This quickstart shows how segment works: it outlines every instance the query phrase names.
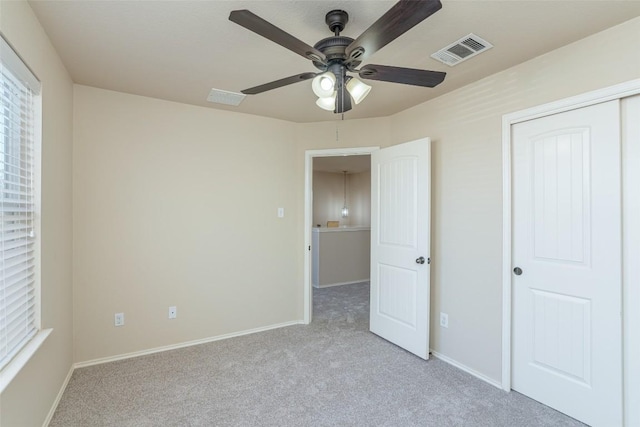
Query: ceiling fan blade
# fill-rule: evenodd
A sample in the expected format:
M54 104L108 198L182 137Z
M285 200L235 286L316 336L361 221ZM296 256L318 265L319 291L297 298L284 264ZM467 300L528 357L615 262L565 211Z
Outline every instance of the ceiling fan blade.
M399 67L387 66L381 65L369 64L362 67L359 71L359 76L364 79L377 80L410 85L428 87L435 87L443 81L446 75L445 72L423 70Z
M240 91L244 94L251 95L257 94L282 87L288 85L310 79L316 76L316 73L311 73L307 72L285 78L261 85Z
M347 59L347 63L356 61L361 62L365 60L380 49L406 32L442 8L442 3L438 0L400 0L347 47L346 51Z
M230 13L229 20L250 30L308 59L322 63L326 63L326 57L323 53L263 19L248 10L235 10Z

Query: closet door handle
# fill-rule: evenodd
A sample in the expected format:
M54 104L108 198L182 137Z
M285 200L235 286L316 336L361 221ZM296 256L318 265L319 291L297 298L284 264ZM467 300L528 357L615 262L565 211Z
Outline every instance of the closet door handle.
M417 258L416 261L417 264L424 264L425 262L425 258L421 256L422 257Z

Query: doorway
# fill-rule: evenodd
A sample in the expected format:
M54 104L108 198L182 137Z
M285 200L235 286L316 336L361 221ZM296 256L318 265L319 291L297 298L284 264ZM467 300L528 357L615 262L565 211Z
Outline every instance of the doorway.
M371 183L371 155L366 155L316 157L313 161L313 192L312 265L312 284L315 289L368 282L370 273Z
M371 153L378 150L378 147L364 147L362 148L349 148L318 150L311 150L306 152L305 161L305 219L304 224L306 255L304 258L304 323L308 324L312 321L313 311L312 273L313 265L313 261L310 255L313 244L313 228L316 224L313 217L313 183L314 159L320 159L337 158L349 156L371 156Z
M371 150L371 188L370 313L370 331L424 359L428 359L429 340L430 280L430 196L431 192L430 161L431 142L429 137L381 149ZM329 156L336 151L324 150L319 153L315 151L308 151L306 155L305 220L306 243L304 296L305 324L311 321L313 303L310 272L312 265L312 201L313 159L319 155Z

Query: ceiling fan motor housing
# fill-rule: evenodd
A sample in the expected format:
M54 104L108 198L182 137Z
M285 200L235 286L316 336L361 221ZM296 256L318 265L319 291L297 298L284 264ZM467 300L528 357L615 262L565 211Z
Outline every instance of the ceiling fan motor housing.
M313 60L314 66L320 70L325 71L329 69L332 63L344 63L347 58L345 53L346 48L355 40L349 37L340 36L340 32L344 29L349 19L347 11L341 10L332 10L326 14L325 21L329 28L335 35L321 40L314 45L314 48L320 51L326 56L327 62L323 63ZM360 63L360 61L356 61L349 64L349 69L355 69Z
M323 39L314 45L314 47L323 53L327 59L327 65L317 61L313 61L315 68L325 71L331 63L338 62L342 63L346 58L345 49L353 42L353 38L342 36L335 36Z
M325 15L325 21L331 31L337 36L345 27L349 19L347 11L342 10L332 10Z

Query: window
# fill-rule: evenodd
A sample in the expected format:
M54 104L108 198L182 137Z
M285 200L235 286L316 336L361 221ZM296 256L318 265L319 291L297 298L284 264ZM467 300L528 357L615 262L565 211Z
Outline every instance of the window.
M40 105L39 100L40 84L4 39L0 38L0 238L0 370L6 367L9 363L39 331L39 291L36 278L37 248L36 234L38 219L38 179L39 155L36 149Z

